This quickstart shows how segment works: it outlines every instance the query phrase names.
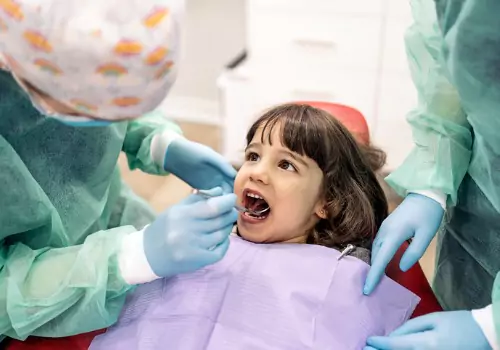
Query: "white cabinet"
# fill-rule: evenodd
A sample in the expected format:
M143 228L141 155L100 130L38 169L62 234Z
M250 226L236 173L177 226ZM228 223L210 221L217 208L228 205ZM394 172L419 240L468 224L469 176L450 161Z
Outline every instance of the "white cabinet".
M413 146L412 135L411 129L405 118L411 110L415 108L417 100L411 80L409 78L405 79L399 75L390 76L388 73L381 82L378 108L377 113L377 126L371 130L372 142L387 152L388 159L387 166L388 169L393 169L403 162L405 158L410 152Z
M377 17L349 17L327 13L292 13L281 12L273 13L256 14L250 17L248 36L250 57L255 64L266 66L270 64L288 64L284 69L292 67L311 70L324 71L332 67L343 68L359 68L371 70L377 70L380 44L382 20Z
M382 71L384 74L391 73L399 73L405 75L408 73L408 63L404 39L405 33L408 26L408 21L403 19L395 18L387 18L384 26L384 30L383 34L384 38L384 44L381 50L382 58Z
M307 11L319 13L352 14L375 15L382 15L385 0L328 0L248 0L248 3L250 10L260 11L289 12L303 13ZM394 0L398 2L403 0Z
M392 18L398 18L406 20L410 24L412 20L411 15L411 11L410 0L386 0L385 7L387 9L385 12L386 16Z
M247 0L247 45L248 57L243 67L223 73L219 81L224 115L223 152L227 158L236 163L242 160L242 150L246 129L262 110L279 103L304 100L313 100L343 103L357 108L365 115L372 134L372 140L388 153L388 168L392 169L401 163L412 144L410 129L405 120L406 113L415 105L414 88L409 77L404 46L404 32L411 23L410 6L406 0Z
M246 145L245 141L246 133L252 122L257 109L255 106L255 101L253 94L255 91L249 78L244 65L234 70L227 71L220 76L217 82L220 94L220 100L222 116L221 127L222 142L221 147L223 155L233 164L240 164L244 158L244 149Z
M407 115L417 107L417 93L410 76L404 38L407 28L412 24L411 9L408 0L387 0L387 12L383 32L383 45L381 49L382 57L380 71L380 78L377 84L377 96L376 125L371 130L372 142L387 152L387 169L391 170L399 166L410 152L413 146L411 127L406 120Z

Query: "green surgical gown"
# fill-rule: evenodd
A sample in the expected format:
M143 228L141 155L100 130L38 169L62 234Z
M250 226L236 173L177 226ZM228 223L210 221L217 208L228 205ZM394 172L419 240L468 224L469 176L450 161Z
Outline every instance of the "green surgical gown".
M138 168L150 174L165 175L163 168L153 163L149 153L152 136L167 129L180 131L176 126L154 112L136 121L118 123L105 127L72 127L40 115L31 105L29 100L7 72L0 72L0 335L23 340L30 335L53 337L73 335L107 327L115 322L123 305L126 294L132 287L122 279L117 264L117 255L122 237L143 227L154 219L154 212L122 183L117 164L120 152L125 152L131 169Z
M411 0L414 22L405 37L411 73L420 98L417 108L408 115L408 120L412 127L415 147L402 166L386 179L402 195L406 195L407 191L433 189L447 194L448 208L444 224L438 235L436 274L433 285L439 300L446 310L479 308L493 303L498 340L500 337L500 201L500 0Z

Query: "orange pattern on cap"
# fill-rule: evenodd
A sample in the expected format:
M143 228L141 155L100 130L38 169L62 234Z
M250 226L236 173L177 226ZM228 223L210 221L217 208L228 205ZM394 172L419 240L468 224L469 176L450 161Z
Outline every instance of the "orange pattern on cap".
M144 25L149 28L153 28L157 26L168 16L169 12L170 11L166 8L162 7L156 7L144 18L143 23Z
M48 53L52 53L52 47L48 40L41 34L39 32L30 30L26 30L23 35L24 38L34 49Z
M157 79L161 79L167 75L170 71L173 65L173 62L171 61L167 61L158 69L155 75L156 80Z
M53 63L45 59L41 58L34 60L34 64L44 71L48 72L54 75L59 75L63 74L62 70L56 65Z
M0 8L10 17L18 21L22 21L24 19L24 15L22 11L21 6L13 0L0 0Z
M119 42L115 45L114 52L117 54L121 56L134 56L139 54L142 52L143 48L141 43L137 41L124 39Z
M123 66L119 64L115 63L108 63L100 66L96 69L96 73L101 74L107 76L120 76L124 75L128 73L128 70Z
M146 64L151 65L155 65L161 63L165 58L168 53L168 49L164 47L159 47L153 51L147 56L145 60Z
M0 31L5 32L3 31L7 31L8 28L5 22L1 19L0 20Z
M141 101L139 98L130 96L131 97L119 97L112 100L112 104L119 107L126 107L138 105Z

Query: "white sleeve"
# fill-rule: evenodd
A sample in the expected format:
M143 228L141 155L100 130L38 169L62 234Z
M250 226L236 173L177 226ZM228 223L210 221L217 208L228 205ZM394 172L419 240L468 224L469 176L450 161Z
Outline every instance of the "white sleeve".
M492 305L488 305L488 306L482 309L472 310L472 315L474 319L477 323L483 332L490 345L493 350L500 350L498 343L495 327L493 315L493 310Z
M165 157L166 152L171 142L176 139L180 138L184 138L184 136L172 130L166 130L153 136L150 149L151 155L152 160L153 159L154 163L164 167Z
M423 195L434 200L440 204L445 211L446 209L446 199L447 199L446 195L442 192L438 190L419 190L415 191L408 191L408 193L413 193Z
M131 285L140 284L150 282L159 278L152 270L146 257L144 250L143 241L144 229L130 234L129 234L123 238L120 251L118 254L118 262L121 275L125 282Z

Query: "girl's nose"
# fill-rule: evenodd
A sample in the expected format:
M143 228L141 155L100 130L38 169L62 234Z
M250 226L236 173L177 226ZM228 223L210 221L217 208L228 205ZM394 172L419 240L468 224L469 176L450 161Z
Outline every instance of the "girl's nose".
M259 182L263 184L268 184L269 182L269 173L268 168L264 162L261 162L252 167L252 171L250 173L250 180L255 182Z

